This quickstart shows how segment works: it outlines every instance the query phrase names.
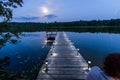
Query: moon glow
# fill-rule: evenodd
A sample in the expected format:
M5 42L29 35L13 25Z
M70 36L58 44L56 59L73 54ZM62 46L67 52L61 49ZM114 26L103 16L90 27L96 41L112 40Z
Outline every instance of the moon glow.
M50 13L49 12L48 8L44 7L41 8L42 13L46 14Z

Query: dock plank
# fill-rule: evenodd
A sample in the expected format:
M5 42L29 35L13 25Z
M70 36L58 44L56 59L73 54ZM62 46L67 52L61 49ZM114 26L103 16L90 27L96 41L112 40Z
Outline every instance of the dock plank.
M77 50L73 44L68 38L66 34L63 32L59 32L57 35L52 47L48 54L47 58L46 59L46 60L48 63L47 67L44 63L38 75L36 80L84 80L87 74L88 66L87 62L86 61L82 56Z

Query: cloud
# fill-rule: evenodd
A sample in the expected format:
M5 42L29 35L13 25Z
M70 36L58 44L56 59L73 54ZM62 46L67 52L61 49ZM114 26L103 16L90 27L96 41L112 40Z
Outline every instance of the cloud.
M21 16L23 17L17 17L13 19L20 20L39 20L41 18L39 17L32 17L24 16L26 17Z
M57 16L53 14L49 14L41 17L33 16L27 16L15 17L12 19L20 21L18 20L22 21L20 20L25 21L37 21L47 19L51 19L51 20L57 17Z
M48 14L50 15L45 15L44 18L51 19L53 19L57 17L57 16L53 14Z

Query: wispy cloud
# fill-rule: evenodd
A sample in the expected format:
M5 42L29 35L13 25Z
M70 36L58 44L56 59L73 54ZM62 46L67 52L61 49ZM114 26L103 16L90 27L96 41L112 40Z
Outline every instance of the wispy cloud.
M20 20L25 21L37 21L45 19L51 19L51 20L57 17L57 16L53 14L49 14L41 17L33 16L26 16L16 17L12 18L15 20L19 20L22 21Z
M39 20L41 18L39 17L31 17L24 16L20 17L17 17L13 19L22 20Z
M53 19L57 17L57 16L53 14L48 14L50 15L45 15L44 18L51 19Z

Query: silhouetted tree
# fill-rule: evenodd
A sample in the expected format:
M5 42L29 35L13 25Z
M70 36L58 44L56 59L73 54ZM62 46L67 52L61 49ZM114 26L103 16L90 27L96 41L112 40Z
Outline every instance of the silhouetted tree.
M0 0L0 17L3 17L5 22L6 21L7 21L11 19L12 17L12 8L17 8L19 6L23 7L22 6L23 1L21 0Z

